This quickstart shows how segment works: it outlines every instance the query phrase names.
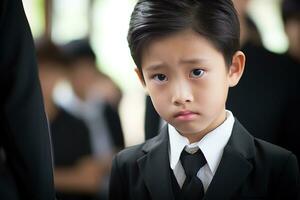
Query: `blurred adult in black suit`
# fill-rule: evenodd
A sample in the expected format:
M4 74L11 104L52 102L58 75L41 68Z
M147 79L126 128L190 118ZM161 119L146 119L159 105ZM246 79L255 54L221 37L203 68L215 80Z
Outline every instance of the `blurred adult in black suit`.
M122 95L121 91L113 81L105 74L98 70L96 60L96 56L87 39L78 39L61 46L70 61L68 66L69 72L68 77L74 92L73 98L68 102L62 105L65 109L86 123L88 127L92 154L94 159L97 160L100 166L110 166L112 157L115 153L124 148L124 138L118 111L118 106ZM102 199L106 199L108 188L109 173L108 171L101 177L101 181L98 187L99 192Z
M1 70L0 81L1 96L0 101L0 192L0 199L7 200L27 199L34 200L53 200L55 196L53 181L52 160L51 156L50 141L47 122L45 115L44 110L37 73L37 69L32 38L21 0L0 0L0 66Z
M122 95L122 93L118 86L114 83L112 79L98 69L96 61L96 55L87 39L77 39L79 40L74 40L62 46L63 50L70 60L69 71L69 78L74 94L73 99L67 104L63 105L67 110L76 116L84 120L90 129L90 136L92 140L92 149L96 157L105 157L124 148L124 140L122 127L118 112L118 108Z
M264 48L261 43L253 39L253 34L250 34L250 30L256 30L255 26L252 22L250 27L249 24L250 20L247 16L246 10L250 0L235 0L234 4L238 12L240 22L241 32L240 38L241 48L247 57L244 73L237 88L230 88L227 103L227 108L233 112L250 132L255 133L255 137L269 141L269 142L278 144L281 131L280 129L283 118L284 120L282 113L285 112L286 86L284 80L286 79L283 67L280 67L277 62L279 59L279 55L273 53Z
M293 61L285 56L270 52L261 46L259 42L254 42L249 30L249 26L246 19L246 10L249 0L238 0L234 2L239 15L241 26L241 38L242 50L247 57L245 70L243 76L240 81L238 86L230 90L228 95L227 108L233 112L236 116L244 125L256 137L284 147L294 152L299 157L299 151L286 142L292 140L299 144L297 140L299 130L296 125L298 124L300 119L299 114L299 80L297 71L297 67Z
M68 61L59 48L52 42L46 39L42 39L36 42L39 69L39 73L45 105L45 110L49 120L51 136L52 136L54 163L54 180L55 186L59 200L98 200L99 185L103 185L102 176L107 173L109 165L105 166L92 156L91 141L89 135L89 131L84 121L76 117L56 104L53 97L54 91L57 83L66 77L66 66Z
M285 128L289 130L287 136L282 139L283 146L292 151L296 154L298 158L298 163L300 160L300 150L299 131L298 125L299 121L300 106L292 106L295 105L299 105L300 99L299 95L300 81L299 75L300 73L300 0L283 0L281 8L285 31L289 41L289 46L288 51L284 54L283 59L284 59L283 63L292 63L286 66L290 72L291 77L289 77L290 83L291 88L290 93L294 95L293 99L293 103L291 103L290 109L287 111L290 116L289 118L286 118L287 124L290 125Z

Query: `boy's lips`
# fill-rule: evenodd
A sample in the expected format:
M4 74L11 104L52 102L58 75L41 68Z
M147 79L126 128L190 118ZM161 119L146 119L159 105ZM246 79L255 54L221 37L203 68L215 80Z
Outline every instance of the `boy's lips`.
M174 115L175 119L184 120L189 120L194 119L198 114L199 116L199 114L192 111L186 110L185 111L181 111L177 113Z

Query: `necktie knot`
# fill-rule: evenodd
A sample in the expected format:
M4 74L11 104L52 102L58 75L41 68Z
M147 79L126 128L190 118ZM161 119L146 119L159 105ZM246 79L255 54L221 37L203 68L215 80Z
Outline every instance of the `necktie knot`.
M183 150L180 157L180 160L184 169L185 173L187 177L191 177L196 176L197 172L206 164L206 160L201 150L199 148L195 153L191 154Z

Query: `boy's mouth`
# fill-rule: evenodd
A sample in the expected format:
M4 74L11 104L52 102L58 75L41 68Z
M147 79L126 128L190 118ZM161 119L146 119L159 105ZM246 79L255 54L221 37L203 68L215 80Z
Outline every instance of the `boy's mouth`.
M191 120L193 119L198 115L200 114L187 110L183 111L181 111L177 113L174 115L175 119L182 120Z

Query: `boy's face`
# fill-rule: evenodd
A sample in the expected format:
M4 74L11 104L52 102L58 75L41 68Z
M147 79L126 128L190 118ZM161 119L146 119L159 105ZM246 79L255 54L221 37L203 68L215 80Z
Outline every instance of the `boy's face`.
M69 77L74 91L75 91L76 95L82 99L85 99L88 91L91 86L91 84L97 75L97 70L93 67L94 63L89 59L83 58L78 58L80 59L76 59L76 61L72 63L73 66L71 67L72 69Z
M161 117L177 129L180 133L188 138L192 143L202 138L205 134L219 126L225 119L225 104L229 87L236 85L243 71L243 64L244 60L238 60L242 66L240 69L233 58L233 66L228 69L225 64L223 56L208 40L191 30L186 30L164 38L157 39L151 42L144 51L142 55L142 71L144 78L144 84L151 98L155 108ZM235 56L243 58L243 53L237 52ZM138 75L142 78L138 70L137 71Z

